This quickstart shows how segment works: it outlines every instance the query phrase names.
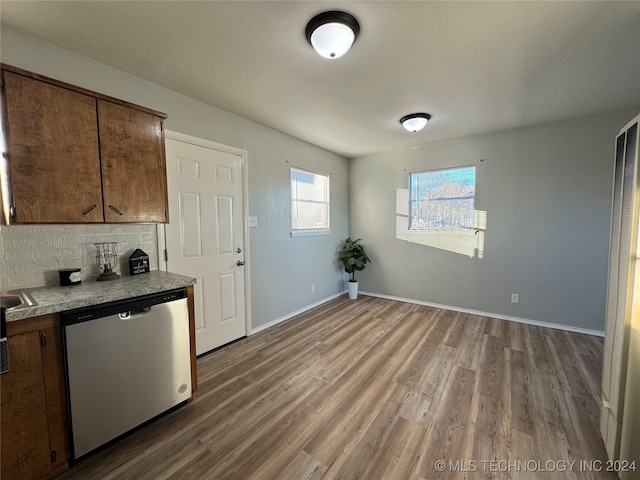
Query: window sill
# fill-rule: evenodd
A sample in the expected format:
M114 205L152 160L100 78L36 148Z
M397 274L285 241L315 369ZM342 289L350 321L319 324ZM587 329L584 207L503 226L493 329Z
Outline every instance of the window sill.
M303 237L317 236L330 235L332 230L324 229L320 230L299 230L291 231L290 234L292 238Z

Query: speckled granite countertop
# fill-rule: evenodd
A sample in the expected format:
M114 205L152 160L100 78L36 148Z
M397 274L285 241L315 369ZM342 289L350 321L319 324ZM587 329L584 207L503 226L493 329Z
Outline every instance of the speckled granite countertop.
M25 289L32 298L36 301L37 305L13 310L9 310L5 312L7 322L94 305L183 287L194 284L196 280L189 277L162 271L152 271L148 273L132 276L122 276L116 281L99 282L90 279L84 280L78 285L64 287L58 286L50 286Z

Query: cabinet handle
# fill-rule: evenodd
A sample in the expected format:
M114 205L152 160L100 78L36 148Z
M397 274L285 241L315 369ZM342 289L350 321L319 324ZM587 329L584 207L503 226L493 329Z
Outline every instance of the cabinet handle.
M94 204L92 205L84 210L83 212L82 210L82 214L85 215L97 207L97 206L98 205Z
M115 207L111 205L108 205L109 208L113 211L119 215L123 215L124 214Z
M40 339L41 347L46 347L47 344L46 335L45 333L41 333L40 335Z

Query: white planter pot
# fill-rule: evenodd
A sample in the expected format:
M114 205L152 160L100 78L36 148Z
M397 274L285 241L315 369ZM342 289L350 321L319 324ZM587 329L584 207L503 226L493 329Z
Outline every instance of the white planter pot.
M348 288L349 298L352 299L357 299L358 293L358 281L353 282L349 281L348 284Z

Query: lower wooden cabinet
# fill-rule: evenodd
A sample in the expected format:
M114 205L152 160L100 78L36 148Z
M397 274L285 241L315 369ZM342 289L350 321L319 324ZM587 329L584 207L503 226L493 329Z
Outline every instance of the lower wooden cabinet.
M48 479L68 469L69 449L62 340L59 315L54 314L7 323L7 329L10 369L8 373L0 376L0 417L1 457L0 471L3 478L15 480L26 479Z

